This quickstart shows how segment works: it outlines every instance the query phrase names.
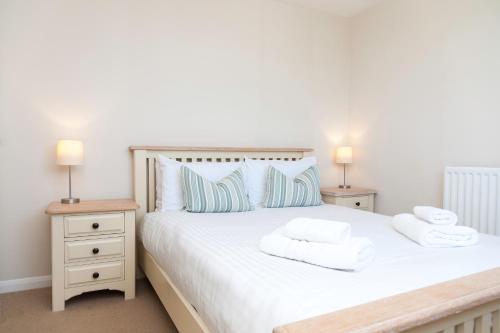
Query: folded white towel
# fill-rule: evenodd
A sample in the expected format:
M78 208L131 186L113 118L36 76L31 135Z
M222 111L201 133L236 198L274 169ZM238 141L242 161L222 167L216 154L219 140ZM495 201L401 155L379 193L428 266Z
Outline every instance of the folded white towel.
M477 231L469 227L449 225L433 225L419 219L414 214L401 214L394 216L393 227L399 232L414 241L425 247L449 247L468 246L476 244L478 241L478 235Z
M416 206L413 210L414 214L419 218L430 223L440 225L456 225L458 220L457 216L454 212L447 210L442 209L429 206Z
M284 227L278 229L269 235L263 237L260 242L260 249L265 253L329 268L344 270L361 270L374 260L375 254L374 244L368 238L351 238L343 244L336 245L325 243L310 242L290 239L284 235Z
M313 242L340 244L344 242L350 238L351 231L351 227L348 223L326 220L300 217L298 218L294 218L285 225L284 234L288 237L297 240L303 240Z

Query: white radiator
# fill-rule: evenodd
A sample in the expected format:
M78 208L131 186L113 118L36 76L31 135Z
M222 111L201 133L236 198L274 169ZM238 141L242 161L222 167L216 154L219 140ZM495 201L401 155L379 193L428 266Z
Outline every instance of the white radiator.
M500 236L500 168L457 167L447 167L445 170L444 193L443 207L454 212L458 215L459 224L472 227L482 233L488 233Z

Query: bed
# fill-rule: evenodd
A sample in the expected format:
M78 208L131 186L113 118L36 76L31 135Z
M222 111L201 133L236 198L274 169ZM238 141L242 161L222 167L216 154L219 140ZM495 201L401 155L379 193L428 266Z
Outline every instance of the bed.
M305 208L264 209L243 213L219 214L192 214L184 212L154 213L154 161L158 154L186 161L235 161L245 156L262 159L299 159L311 150L303 149L131 147L134 154L135 196L142 209L138 213L138 262L181 333L234 333L273 332L277 333L342 332L499 332L500 286L500 242L497 237L481 235L480 246L454 249L429 249L418 246L392 230L387 216L330 205ZM352 223L354 235L369 236L377 247L377 258L373 264L361 272L352 273L333 270L266 255L259 251L257 246L259 238L295 216L304 216L340 219Z

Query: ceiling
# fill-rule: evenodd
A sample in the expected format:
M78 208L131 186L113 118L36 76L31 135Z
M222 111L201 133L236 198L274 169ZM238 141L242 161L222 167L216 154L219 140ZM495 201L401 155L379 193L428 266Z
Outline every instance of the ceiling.
M285 0L288 2L299 4L305 6L329 11L335 14L348 17L353 16L368 8L373 6L382 0Z

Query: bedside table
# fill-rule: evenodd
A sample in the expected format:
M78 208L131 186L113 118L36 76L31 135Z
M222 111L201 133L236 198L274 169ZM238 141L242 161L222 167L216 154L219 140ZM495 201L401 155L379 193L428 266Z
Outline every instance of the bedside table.
M364 210L374 212L374 199L376 191L368 189L358 188L353 188L345 189L334 187L327 188L322 188L321 191L323 202L343 206L351 208Z
M51 216L52 279L52 311L62 311L65 307L65 301L84 292L106 289L111 289L124 291L126 299L135 298L135 211L139 206L132 200L97 200L95 201L83 201L77 204L63 204L56 202L50 203L45 212Z

